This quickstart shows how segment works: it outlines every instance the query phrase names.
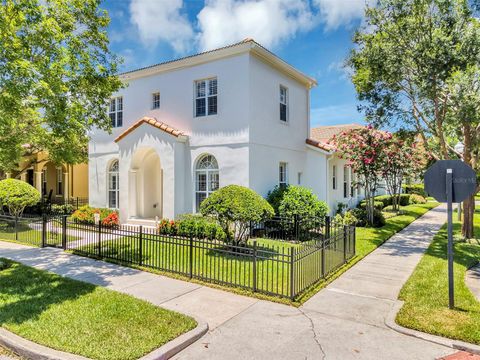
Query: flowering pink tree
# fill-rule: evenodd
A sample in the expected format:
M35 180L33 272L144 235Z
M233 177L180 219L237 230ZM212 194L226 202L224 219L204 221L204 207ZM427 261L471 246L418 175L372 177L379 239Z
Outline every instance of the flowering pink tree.
M420 173L425 167L427 162L427 155L421 146L417 146L416 141L402 139L398 136L391 136L384 145L385 163L381 170L381 174L387 186L387 190L392 197L392 205L394 211L398 211L399 207L400 193L403 182L406 176L414 177Z
M335 147L341 158L346 159L348 165L357 176L357 185L361 185L364 188L367 214L367 219L370 224L373 224L374 218L374 198L384 166L386 162L386 156L384 151L385 145L392 137L392 134L375 129L370 125L365 127L346 131L332 138L331 142Z

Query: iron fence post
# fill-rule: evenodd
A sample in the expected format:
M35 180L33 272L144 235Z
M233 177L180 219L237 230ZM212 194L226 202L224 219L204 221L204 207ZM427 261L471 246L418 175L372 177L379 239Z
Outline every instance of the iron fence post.
M191 233L189 240L189 275L190 279L193 278L193 236Z
M139 266L142 266L143 264L143 225L140 225L139 230Z
M66 250L67 246L67 219L68 215L63 215L62 218L62 249L65 250Z
M294 226L295 240L299 240L299 230L298 221L299 219L298 214L294 214Z
M46 214L43 214L42 217L42 236L41 247L45 247L46 245L46 229L47 219Z
M97 244L98 257L101 258L101 221L99 221L98 226Z
M253 291L256 292L257 290L257 271L256 266L257 248L257 244L256 239L253 243L253 272Z
M357 255L356 254L356 227L353 226L353 256Z
M321 268L321 273L322 277L325 277L326 268L325 259L326 259L325 252L325 244L327 239L323 239L322 241L321 254L321 263L322 261Z
M294 275L295 255L295 250L292 246L290 249L290 296L291 300L294 300L296 294L295 293Z
M325 237L326 239L330 238L331 230L331 220L330 216L326 216L325 219Z
M79 199L77 195L76 202L76 208L78 211L79 205Z
M343 228L343 240L344 244L343 248L344 258L344 263L346 263L347 259L347 242L349 235L349 227L346 225L344 225Z
M15 240L18 241L18 215L15 215L14 225L15 231Z

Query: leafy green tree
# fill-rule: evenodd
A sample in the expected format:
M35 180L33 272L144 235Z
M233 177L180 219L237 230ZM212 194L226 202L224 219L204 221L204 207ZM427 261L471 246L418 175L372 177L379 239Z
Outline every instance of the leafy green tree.
M0 9L0 169L4 171L15 171L22 155L32 155L45 150L54 163L77 163L85 161L87 157L88 131L94 127L106 130L110 129L110 121L106 113L107 99L122 86L116 74L119 61L108 49L109 43L106 30L110 20L105 10L99 9L100 0L3 0Z
M421 136L424 148L437 159L446 159L461 156L454 148L455 142L450 141L450 128L455 128L461 135L467 130L458 118L459 114L453 109L452 97L456 97L450 84L454 79L454 73L464 73L472 66L477 66L480 58L480 23L473 15L468 0L378 0L375 6L367 7L365 25L354 37L355 47L347 63L353 71L352 79L359 98L362 102L360 109L364 111L368 120L377 125L387 124L415 129ZM468 236L473 234L473 223L464 224L464 235ZM471 155L477 151L466 143L465 152ZM467 220L473 216L473 206L469 206Z
M0 182L0 206L3 212L3 207L8 208L10 215L18 217L23 213L25 207L37 204L40 200L41 196L38 190L37 190L26 182L14 179L6 179L1 181Z
M300 218L323 218L328 214L329 210L328 206L324 201L320 201L311 189L299 186L289 185L284 192L278 208L278 214L283 217L290 218L297 216Z
M250 222L259 222L274 216L274 211L271 205L262 197L254 191L248 188L237 185L229 185L218 190L213 193L201 203L200 210L201 214L205 216L213 216L219 223L226 235L227 242L245 243L248 238Z

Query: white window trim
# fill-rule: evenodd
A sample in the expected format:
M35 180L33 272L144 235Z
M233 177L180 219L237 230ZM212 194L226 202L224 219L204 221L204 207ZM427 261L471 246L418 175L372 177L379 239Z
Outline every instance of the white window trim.
M198 157L195 163L194 172L193 170L194 176L194 183L193 190L194 194L193 199L194 212L197 213L200 211L199 207L197 204L197 193L203 193L207 196L204 198L208 198L216 189L212 190L210 180L213 175L217 174L218 180L218 185L217 189L220 188L220 175L218 161L214 155L207 153L208 154L203 154ZM207 156L211 156L217 164L217 168L199 169L198 167L201 161ZM197 182L198 174L205 173L206 177L206 190L204 191L198 190L197 186L198 184Z
M207 78L195 80L193 85L194 89L193 98L193 114L195 118L205 118L211 116L217 116L219 112L219 85L218 78L215 76ZM197 99L205 98L205 115L197 115L197 108L196 103ZM216 97L217 104L216 113L209 114L209 102L211 97ZM197 96L197 83L201 82L205 82L205 96ZM215 79L217 83L216 90L216 94L209 94L209 83Z
M283 103L286 107L286 116L285 114L286 119L284 120L281 119L281 115L280 106L279 107L279 116L278 121L283 124L289 124L289 91L288 87L284 86L285 85L280 85L279 88L279 105ZM281 92L283 88L285 91L285 100L286 101L282 102L281 97Z
M158 91L152 93L152 101L151 108L152 110L156 110L160 109L161 103L160 105L161 99L160 92ZM156 106L157 101L156 100L155 98L158 94L158 106Z
M112 127L115 128L123 127L124 119L123 115L124 111L124 107L123 96L119 96L115 97L111 97L108 106L108 111L109 119L111 114L114 114L115 119L112 123ZM115 110L111 112L111 104L112 100L115 101ZM122 115L122 123L123 124L119 125L118 114L121 113ZM122 108L123 109L119 110L119 104L121 100L122 106Z
M114 209L118 209L119 207L119 181L120 183L119 176L119 170L117 171L113 171L111 170L115 162L117 162L119 168L119 163L118 159L112 160L109 164L107 171L107 208ZM116 183L116 187L117 188L113 189L110 187L110 177L114 174L116 174L117 178ZM111 191L115 193L115 199L116 207L110 207L110 195Z
M289 184L288 169L288 163L286 162L280 162L278 166L278 185L281 186L286 186ZM281 178L282 170L281 172L282 165L284 168L284 180L283 182Z

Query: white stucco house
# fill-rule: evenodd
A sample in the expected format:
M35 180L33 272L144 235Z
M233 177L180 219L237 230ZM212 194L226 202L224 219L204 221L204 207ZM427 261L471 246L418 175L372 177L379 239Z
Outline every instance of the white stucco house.
M196 212L201 201L218 188L231 184L246 186L265 196L276 184L299 184L310 188L334 210L338 201L354 203L361 194L350 189L351 174L343 176L343 164L325 142L325 135L318 129L310 129L310 90L317 82L288 64L253 40L247 39L241 42L215 50L155 65L121 74L121 78L127 85L110 100L109 114L114 128L111 134L98 130L93 133L89 145L89 197L91 206L119 208L121 222L132 222L160 218L174 218L181 214Z

